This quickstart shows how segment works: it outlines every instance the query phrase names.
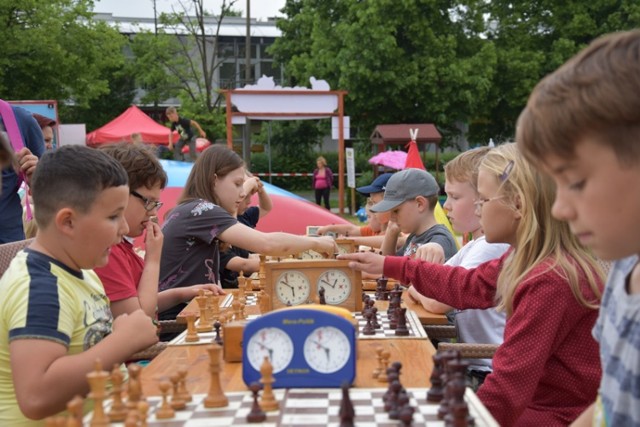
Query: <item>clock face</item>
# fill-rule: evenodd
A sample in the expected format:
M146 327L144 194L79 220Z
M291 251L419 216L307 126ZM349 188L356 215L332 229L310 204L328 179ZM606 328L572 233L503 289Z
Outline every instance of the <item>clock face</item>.
M246 351L246 355L251 365L255 370L259 371L266 355L269 359L273 367L273 374L278 373L287 367L290 363L293 357L294 351L294 346L292 341L288 334L281 329L273 327L267 327L261 329L251 336L247 345Z
M284 304L298 305L307 302L309 299L311 285L306 275L299 271L294 270L290 270L282 273L278 278L275 285L275 292L278 299Z
M322 273L319 277L316 285L318 289L324 288L325 292L325 300L327 304L334 305L344 302L349 296L352 290L352 285L349 277L344 271L332 269L334 270L328 270Z
M305 251L300 253L300 259L305 260L325 259L324 258L324 256L318 252L311 250L307 250Z
M307 337L304 344L303 351L305 360L310 367L318 372L326 374L336 372L343 368L351 356L352 350L349 340L345 334L339 329L332 326L324 326L313 330Z

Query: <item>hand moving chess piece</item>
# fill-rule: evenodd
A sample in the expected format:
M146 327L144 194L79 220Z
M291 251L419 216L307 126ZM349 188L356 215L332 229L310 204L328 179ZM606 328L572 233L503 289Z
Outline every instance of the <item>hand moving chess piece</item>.
M260 381L263 386L263 391L260 406L264 411L274 411L279 409L279 405L275 398L272 387L273 382L275 381L273 375L273 367L267 355L265 357L260 369L261 376Z

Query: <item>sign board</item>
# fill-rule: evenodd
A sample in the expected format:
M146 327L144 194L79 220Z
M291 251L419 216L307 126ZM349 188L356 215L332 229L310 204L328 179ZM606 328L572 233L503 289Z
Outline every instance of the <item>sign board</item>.
M355 177L355 160L354 162L355 154L353 148L345 148L346 157L347 177L347 186L351 188L356 188Z
M339 139L339 117L332 117L331 124L332 122L332 139L336 140ZM344 131L343 135L345 140L350 139L350 116L343 116L343 131Z

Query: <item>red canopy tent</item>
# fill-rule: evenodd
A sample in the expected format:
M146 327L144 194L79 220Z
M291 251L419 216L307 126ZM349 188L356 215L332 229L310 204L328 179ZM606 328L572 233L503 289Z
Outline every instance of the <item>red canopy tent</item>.
M87 135L86 140L87 145L95 146L107 143L131 141L131 134L136 133L141 133L143 143L159 145L168 145L169 139L170 129L156 122L136 106L131 106L127 110L110 122ZM173 141L178 141L179 137L178 133L174 132L173 137Z

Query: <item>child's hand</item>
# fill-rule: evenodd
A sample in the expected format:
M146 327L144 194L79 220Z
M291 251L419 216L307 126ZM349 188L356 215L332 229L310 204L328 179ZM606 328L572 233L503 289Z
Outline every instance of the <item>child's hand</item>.
M150 261L154 261L159 262L161 254L163 243L163 234L159 225L152 221L149 221L146 226L145 243L145 263Z
M387 227L386 234L394 235L398 236L400 234L401 230L397 223L397 222L389 220Z
M131 354L145 349L154 344L158 341L157 331L157 327L152 319L144 313L143 309L139 309L129 314L122 314L115 319L113 325L113 335L117 334L124 337L127 344L131 345L130 350Z
M362 253L358 253L342 254L337 257L337 259L344 260L349 260L349 267L356 270L375 275L378 277L383 273L384 262L385 256L380 255L369 252Z
M184 302L187 302L198 296L200 290L203 290L212 292L214 296L225 295L226 293L221 287L212 283L208 283L210 284L205 284L195 285L184 288L186 292L185 293L183 299Z
M335 241L332 237L324 236L320 237L312 237L316 242L316 246L312 249L327 256L333 257L334 254L338 252L338 247Z
M437 243L430 242L422 245L418 248L415 254L414 258L438 264L443 264L445 260L445 255L443 247Z
M19 164L21 173L22 172L24 173L29 181L37 165L38 161L37 156L33 155L29 149L24 146L21 150L16 153L16 158Z

